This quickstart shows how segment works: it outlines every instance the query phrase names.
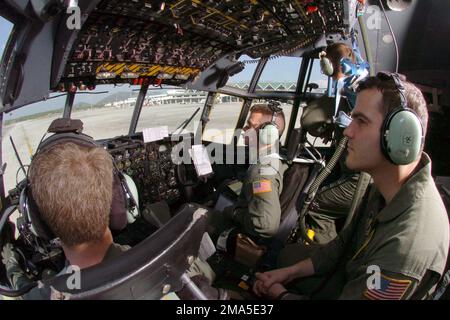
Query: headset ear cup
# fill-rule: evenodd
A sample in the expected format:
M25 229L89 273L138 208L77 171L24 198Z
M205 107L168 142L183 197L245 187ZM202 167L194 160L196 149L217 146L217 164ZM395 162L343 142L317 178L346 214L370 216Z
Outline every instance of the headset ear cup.
M20 212L21 212L26 222L29 226L31 232L36 236L44 240L48 241L54 239L55 237L53 233L48 226L42 219L37 205L34 200L31 194L31 190L26 186L22 191L20 196L19 203Z
M110 219L109 225L111 230L118 231L122 230L129 224L133 223L139 215L139 206L138 191L136 185L131 177L121 172L115 171L113 181L113 199L111 204Z
M36 235L32 227L29 215L27 193L27 187L26 187L21 191L19 199L19 211L22 215L25 221L30 227L31 231Z
M275 143L279 138L279 132L277 126L272 123L265 125L259 130L259 143L262 145L271 145Z
M328 58L324 57L321 57L320 62L320 66L323 73L328 76L332 76L334 72L334 70L333 66L331 62Z
M127 225L126 200L126 196L122 186L121 179L118 174L114 173L113 178L112 197L111 208L109 218L109 226L111 230L115 231L119 231L124 229Z
M423 141L423 129L420 121L417 116L412 110L400 108L392 112L387 118L383 126L382 135L382 150L388 160L397 165L406 165L416 160L420 153Z
M133 206L127 208L127 217L128 223L133 223L139 215L140 214L139 209L139 194L137 188L137 187L134 181L129 175L125 174L123 174L124 179L123 181L125 190L126 188Z

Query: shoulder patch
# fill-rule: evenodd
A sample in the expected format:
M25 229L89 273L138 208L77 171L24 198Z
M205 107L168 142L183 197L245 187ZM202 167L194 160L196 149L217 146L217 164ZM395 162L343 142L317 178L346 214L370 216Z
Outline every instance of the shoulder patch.
M367 299L374 300L400 300L404 295L411 284L411 280L403 280L391 278L381 274L380 283L379 288L366 289L364 295Z
M253 194L258 194L270 192L272 191L272 185L270 180L260 180L252 183Z

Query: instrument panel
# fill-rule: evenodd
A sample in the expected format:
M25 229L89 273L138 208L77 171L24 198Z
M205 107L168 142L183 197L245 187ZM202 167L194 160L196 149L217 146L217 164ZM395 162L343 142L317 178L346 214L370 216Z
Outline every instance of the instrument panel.
M107 141L105 145L108 151L112 156L115 164L117 168L128 175L133 178L139 193L140 208L144 208L149 204L161 201L166 201L170 207L176 205L183 200L182 191L182 186L178 180L177 166L172 162L171 155L173 144L174 142L163 140L144 144L141 138L124 136Z
M225 1L207 0L173 0L169 1L141 0L122 1L118 0L102 0L89 16L79 33L70 53L62 79L62 83L72 80L87 83L105 83L130 82L139 77L150 78L158 83L175 84L183 83L193 78L223 55L234 51L255 58L272 54L287 54L292 51L309 45L325 33L344 33L348 31L348 12L346 12L346 1L338 0L229 0Z

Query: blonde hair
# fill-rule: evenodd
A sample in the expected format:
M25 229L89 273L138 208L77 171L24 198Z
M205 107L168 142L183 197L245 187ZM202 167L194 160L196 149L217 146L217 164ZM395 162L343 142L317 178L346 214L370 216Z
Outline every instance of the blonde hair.
M67 246L72 246L89 242L96 242L102 238L109 224L109 216L112 200L113 166L111 157L106 150L95 147L90 148L69 142L58 144L49 149L37 154L33 159L30 169L29 177L32 195L40 211L41 217L47 224L54 234Z

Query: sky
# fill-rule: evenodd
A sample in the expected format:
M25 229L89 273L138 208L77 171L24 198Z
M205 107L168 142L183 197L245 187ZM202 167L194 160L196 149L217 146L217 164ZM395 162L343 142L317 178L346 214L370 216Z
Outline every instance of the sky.
M0 16L0 56L2 56L7 41L13 26L9 21Z
M279 82L283 81L296 83L300 67L301 59L296 57L280 57L280 58L269 60L260 78L260 82ZM33 113L38 109L41 112L58 109L64 107L65 101L65 97L60 97L31 105L21 108L9 114L5 115L5 119L15 118ZM0 16L0 54L2 55L9 36L12 30L13 24ZM230 78L228 83L239 82L249 82L258 63L246 63L245 68L243 71ZM85 94L81 95L76 95L75 104L82 102L94 104L107 96L109 94L92 95ZM124 85L116 88L112 85L98 86L97 91L109 91L110 94L122 91L130 91L130 85ZM322 84L326 76L321 75L317 68L313 68L312 79L321 79ZM247 56L243 56L238 60L243 61L251 61L252 59ZM59 94L59 93L49 95L51 97Z

